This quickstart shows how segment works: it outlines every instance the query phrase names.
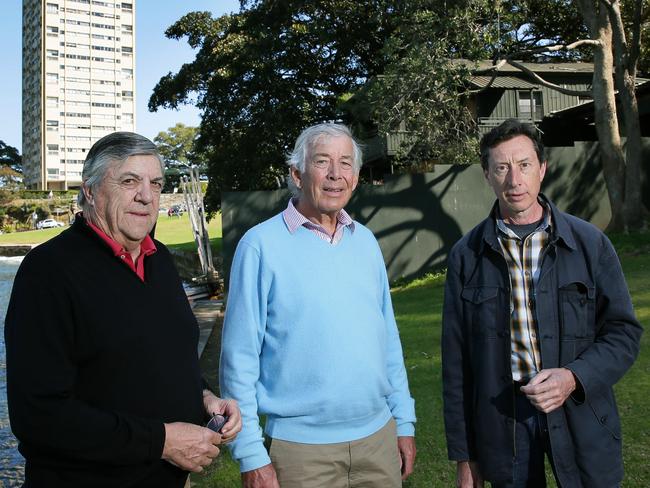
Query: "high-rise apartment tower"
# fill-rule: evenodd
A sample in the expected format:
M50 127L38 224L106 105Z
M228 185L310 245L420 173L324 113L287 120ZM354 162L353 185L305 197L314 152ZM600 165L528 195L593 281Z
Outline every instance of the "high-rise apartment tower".
M94 142L105 135L115 131L135 131L135 0L127 2L107 0L23 0L23 163L25 184L31 189L60 190L80 187L83 162L88 151Z

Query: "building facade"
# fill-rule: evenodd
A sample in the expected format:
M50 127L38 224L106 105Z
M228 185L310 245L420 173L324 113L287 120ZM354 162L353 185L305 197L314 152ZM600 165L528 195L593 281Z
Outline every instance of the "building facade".
M114 131L135 131L135 0L124 2L112 0L23 0L23 157L24 179L27 188L45 190L63 190L80 187L83 163L87 152L96 140Z

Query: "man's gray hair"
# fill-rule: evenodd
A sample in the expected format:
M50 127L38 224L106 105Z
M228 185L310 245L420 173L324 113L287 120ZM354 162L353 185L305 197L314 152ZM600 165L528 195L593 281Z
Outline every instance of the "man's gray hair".
M78 192L77 203L85 213L90 210L89 203L84 194L83 186L93 191L101 184L109 167L114 163L122 163L132 156L141 155L150 155L156 157L160 164L162 175L165 171L164 163L154 143L144 136L131 132L114 132L100 139L92 146L85 159L82 175L82 187Z
M363 162L362 157L362 150L359 143L355 140L349 128L343 124L331 123L322 123L304 129L297 139L293 151L287 157L286 162L290 169L294 167L302 174L304 173L312 148L324 138L347 136L352 141L353 151L353 165L355 174L359 174ZM289 174L287 179L289 188L294 196L300 196L300 191Z

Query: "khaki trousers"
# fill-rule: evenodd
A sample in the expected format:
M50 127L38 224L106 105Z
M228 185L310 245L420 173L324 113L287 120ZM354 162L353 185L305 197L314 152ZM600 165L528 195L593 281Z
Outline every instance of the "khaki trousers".
M396 424L392 418L385 426L373 435L355 441L331 444L307 444L271 439L269 453L279 481L281 488L401 488L400 460L397 445Z

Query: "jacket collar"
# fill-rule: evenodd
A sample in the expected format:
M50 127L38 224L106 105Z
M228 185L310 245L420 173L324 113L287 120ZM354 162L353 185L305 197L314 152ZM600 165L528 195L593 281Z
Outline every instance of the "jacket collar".
M496 230L496 220L498 216L498 199L494 204L487 219L484 220L477 228L478 232L474 236L470 237L469 246L480 253L484 253L486 246L498 252L501 252ZM574 251L577 247L569 224L564 213L558 210L557 208L544 194L540 193L539 198L550 208L552 221L553 225L553 229L550 243L553 244L560 242L570 249Z

